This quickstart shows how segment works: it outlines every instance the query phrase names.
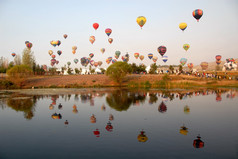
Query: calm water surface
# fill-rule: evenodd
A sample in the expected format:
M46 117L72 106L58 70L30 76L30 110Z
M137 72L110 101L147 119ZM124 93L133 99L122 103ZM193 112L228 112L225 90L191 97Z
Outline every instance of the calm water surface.
M238 94L237 90L211 90L191 91L181 90L177 91L159 90L137 90L83 89L72 93L62 92L47 94L47 90L42 94L36 93L39 95L30 94L12 93L0 92L0 159L14 159L71 158L114 158L157 158L182 159L186 158L219 159L238 159Z

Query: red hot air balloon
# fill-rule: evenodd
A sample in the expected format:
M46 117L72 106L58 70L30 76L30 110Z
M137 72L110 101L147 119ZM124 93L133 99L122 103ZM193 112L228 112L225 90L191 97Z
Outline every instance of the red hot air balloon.
M97 129L94 131L93 132L96 137L100 137L100 131Z
M110 38L108 40L110 44L114 41L112 40L114 39Z
M165 53L166 53L167 49L165 46L160 46L159 48L158 46L158 51L162 57Z
M99 24L98 23L94 23L93 26L94 29L97 30L99 26Z
M106 30L105 28L105 32L109 37L110 35L112 32L113 31L109 28L107 28Z
M201 9L197 9L192 12L193 17L197 20L198 23L199 21L199 20L202 16L203 15L203 11Z
M26 44L26 47L29 49L31 49L32 45L33 44L29 42L29 43Z
M217 61L220 61L222 57L221 55L216 55L216 57L215 57Z
M11 55L14 57L15 57L16 53L13 52Z

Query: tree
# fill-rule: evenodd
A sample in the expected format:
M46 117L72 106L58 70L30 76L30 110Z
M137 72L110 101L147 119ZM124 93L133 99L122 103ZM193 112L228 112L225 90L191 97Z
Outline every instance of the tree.
M28 67L33 68L34 62L35 64L35 59L34 54L30 49L26 48L23 50L22 59L22 64L25 65L30 66Z
M0 73L6 73L6 71L8 67L9 63L7 59L3 57L1 57L0 60Z
M130 65L125 62L118 61L120 62L114 62L116 63L112 64L107 68L106 75L113 79L114 81L121 85L124 78L131 70L131 69Z
M62 66L61 69L62 74L64 74L64 72L66 69L66 64L63 68Z
M102 74L104 74L106 70L104 68L100 68Z
M14 61L15 65L21 65L22 64L22 60L20 55L18 54L14 57Z
M179 65L179 70L182 74L183 70L183 66L181 65Z
M75 68L75 74L79 74L79 72L80 72L78 68Z
M158 66L157 67L156 63L152 64L151 65L150 67L151 67L149 71L150 74L156 74L156 73Z
M91 69L90 73L91 71L91 74L93 74L95 73L95 69Z
M29 66L25 65L16 65L11 68L12 69L7 70L7 74L10 79L10 81L11 81L17 85L19 85L21 87L26 79L33 73L31 68Z

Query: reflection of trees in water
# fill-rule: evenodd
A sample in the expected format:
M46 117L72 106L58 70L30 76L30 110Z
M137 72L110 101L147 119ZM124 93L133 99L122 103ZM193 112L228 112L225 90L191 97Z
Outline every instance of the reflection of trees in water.
M150 96L149 101L149 103L152 104L157 102L158 98L156 93L149 93L149 98Z
M145 95L141 95L141 93L136 92L138 93L129 92L126 90L116 90L111 93L108 94L106 98L106 101L108 105L116 110L121 111L125 111L129 108L132 103L135 103L144 101L146 96Z
M17 96L19 97L8 98L7 101L7 105L16 111L20 111L24 112L24 117L29 120L33 118L34 114L33 112L35 111L34 107L36 103L37 99L35 96L31 97L25 97Z

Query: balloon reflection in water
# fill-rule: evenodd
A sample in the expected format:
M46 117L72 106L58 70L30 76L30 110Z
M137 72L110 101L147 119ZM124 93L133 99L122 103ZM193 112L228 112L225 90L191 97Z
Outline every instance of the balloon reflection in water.
M51 115L52 119L62 119L62 115L59 113L60 114L55 113L53 115L52 113L52 117Z
M185 114L189 114L190 112L190 108L186 105L184 108L184 112Z
M96 118L94 114L92 114L92 116L90 118L90 122L92 123L96 123Z
M204 147L204 143L201 139L200 135L199 135L196 137L198 138L193 141L193 146L196 148L200 148Z
M73 106L73 111L72 112L76 114L78 113L78 111L76 105Z
M49 109L52 110L54 109L54 105L52 104L50 104Z
M69 123L66 119L65 124L66 125L70 124Z
M105 111L106 109L106 108L104 104L101 106L101 110Z
M140 131L140 133L137 138L139 142L146 142L148 139L148 137L146 136L144 131L142 131L144 130Z
M180 130L180 134L185 135L187 135L188 131L188 128L184 126L182 126Z
M162 101L158 108L158 111L162 113L166 112L167 110L167 108L163 101Z
M94 131L93 132L96 137L100 137L100 131L97 129Z
M110 132L114 131L113 130L113 127L110 122L111 121L109 121L106 126L105 129Z
M111 113L109 116L109 120L111 121L114 120L114 117Z
M61 103L58 105L58 109L62 109L62 107L63 107Z

